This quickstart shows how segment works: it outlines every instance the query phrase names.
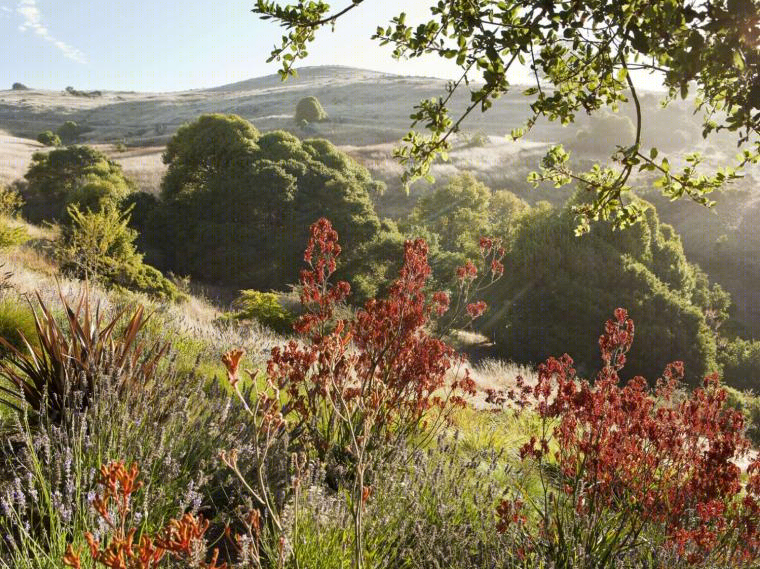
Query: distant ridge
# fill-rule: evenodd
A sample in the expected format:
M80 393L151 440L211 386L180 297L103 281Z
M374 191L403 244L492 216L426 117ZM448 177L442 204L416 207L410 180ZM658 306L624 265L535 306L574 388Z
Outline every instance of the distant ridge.
M350 82L388 78L400 77L399 75L346 66L329 65L327 66L309 66L297 68L297 77L288 78L288 82L297 86L300 81L316 82L321 81ZM282 80L278 74L264 76L200 90L208 92L224 92L247 91L282 86Z

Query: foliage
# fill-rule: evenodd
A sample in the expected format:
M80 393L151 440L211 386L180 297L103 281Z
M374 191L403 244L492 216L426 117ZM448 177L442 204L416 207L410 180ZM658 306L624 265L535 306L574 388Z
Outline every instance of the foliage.
M572 352L582 373L589 377L595 368L593 322L600 320L619 303L626 303L639 324L639 344L630 355L627 370L634 375L656 378L667 363L677 357L685 362L687 378L693 386L705 375L716 370L714 337L705 315L712 293L705 279L697 278L698 272L686 260L679 238L665 225L660 223L654 209L643 203L644 219L626 231L619 232L600 225L579 239L572 236L573 215L569 207L557 210L549 207L535 208L521 217L515 229L514 239L504 262L508 269L504 279L487 294L488 302L497 309L476 324L479 329L493 338L501 356L525 362L542 361L553 353ZM719 299L725 300L719 289L713 289Z
M155 214L146 237L154 247L160 247L163 260L163 268L201 280L260 290L281 289L297 280L296 265L301 245L307 238L305 228L316 218L327 214L344 235L351 248L358 248L376 235L380 225L369 195L380 187L364 168L324 140L301 141L289 133L278 131L259 136L251 124L236 116L208 115L181 129L169 144L165 157L169 167L162 186L164 203Z
M405 436L419 429L428 410L443 405L439 389L468 391L472 386L467 378L446 385L445 380L456 360L453 350L440 341L427 335L423 330L432 316L443 314L448 307L448 296L440 292L429 298L425 288L431 272L427 260L427 248L422 240L406 242L403 264L398 277L383 300L370 299L351 321L339 318L335 312L348 296L350 288L347 282L330 283L341 249L337 242L337 233L326 219L312 225L311 236L305 257L310 269L302 272L300 295L306 313L299 318L294 327L306 343L291 342L285 348L275 348L268 364L268 375L289 397L295 423L321 452L350 445L352 425L368 430L361 435L370 448L376 447L384 438ZM341 426L338 419L348 423ZM324 403L331 404L324 411Z
M293 317L282 305L276 293L268 293L252 290L242 290L232 306L235 310L234 317L240 320L255 320L277 332L286 333L292 329Z
M725 383L740 390L749 390L760 391L760 342L745 340L738 338L722 346L718 353L718 361L722 367L722 373Z
M504 471L504 454L494 449L467 451L458 432L451 436L441 436L431 448L416 451L401 449L397 460L377 466L373 473L373 492L366 517L368 538L383 545L377 556L386 558L387 567L430 569L441 567L453 569L489 569L514 567L509 539L497 531L494 512L503 494L500 476Z
M343 318L339 312L351 290L345 281L331 283L342 249L338 242L338 235L328 220L322 218L311 226L311 237L304 255L308 268L301 273L300 297L304 311L293 327L301 338L273 348L267 366L267 385L247 408L259 425L265 441L258 465L266 461L266 450L287 432L291 444L315 451L320 458L344 463L351 473L348 492L350 512L354 522L353 558L356 567L364 567L363 516L369 489L365 484L367 468L390 441L399 442L434 433L445 418L450 405L464 406L462 395L473 393L473 383L466 372L461 376L458 366L462 361L449 346L425 331L432 318L442 316L448 308L449 296L441 292L430 294L426 290L431 271L427 261L427 247L423 240L407 241L404 248L404 261L398 277L383 299L370 299L352 318ZM273 508L265 485L259 475L258 484L251 491L279 534L283 528L280 514ZM245 403L238 389L238 371L243 352L236 349L223 355L231 383ZM235 455L225 462L234 470L238 469Z
M256 142L260 135L252 124L237 115L206 114L201 116L192 123L182 126L170 140L162 157L163 161L169 168L162 182L162 194L165 199L173 198L183 191L192 191L202 188L208 178L231 173L237 162L243 162L256 148Z
M472 173L464 173L453 177L443 186L438 188L430 194L421 197L409 217L408 222L412 227L421 226L435 234L439 238L435 241L444 251L471 256L478 254L480 236L484 234L493 235L506 240L514 230L518 217L528 209L528 204L506 189L495 192L476 179Z
M613 320L609 320L599 341L603 365L593 386L576 378L571 357L551 358L539 367L539 381L533 386L523 386L512 397L519 407L533 409L543 420L540 436L533 437L520 450L521 459L540 472L542 490L535 496L516 487L499 507L502 532L513 531L526 557L538 556L556 567L616 567L627 558L645 552L653 557L670 551L691 564L714 566L743 565L758 557L759 478L760 462L751 462L747 484L742 484L742 472L732 461L745 455L750 445L743 434L744 416L726 405L727 394L713 375L684 399L679 397L676 389L683 374L683 364L675 361L666 368L655 390L648 388L645 378L638 377L621 386L619 376L634 338L634 325L624 309L617 309ZM537 526L528 521L537 516Z
M31 425L22 414L5 432L0 457L0 567L19 569L42 567L60 567L68 545L79 551L87 546L82 536L88 531L103 542L110 532L108 525L94 510L98 469L101 464L120 459L140 464L144 490L132 496L132 519L142 532L154 534L174 518L190 513L216 519L210 531L216 536L220 525L231 515L243 488L219 466L219 448L239 448L242 461L248 460L253 442L251 428L227 392L197 374L178 370L176 361L183 354L171 351L160 361L152 380L128 391L121 389L123 373L104 362L103 369L92 369L95 389L88 409L72 414L68 424L55 423L44 414ZM83 557L82 567L91 566Z
M37 141L45 146L50 146L57 147L62 145L61 138L56 134L51 131L46 131L37 135Z
M449 180L448 184L421 198L410 216L410 223L425 226L440 237L440 244L445 250L470 254L476 252L478 239L483 231L487 231L490 224L489 211L491 190L469 173L464 173Z
M512 89L507 73L519 65L529 65L536 82L524 92L530 107L524 128L515 128L512 135L519 138L541 118L570 124L580 112L593 113L605 108L615 111L623 103L632 100L636 117L636 137L614 155L620 169L593 167L589 172L577 174L569 169L566 152L552 149L545 159L542 175L536 176L562 186L575 180L595 197L577 210L588 220L610 220L620 227L628 225L642 213L621 198L631 189L626 182L635 168L655 172L662 192L673 199L686 196L701 203L709 203L707 195L737 176L731 168L703 175L698 167L702 157L693 154L681 172L672 171L667 157L658 157L657 149L644 149L641 135L645 119L632 70L661 73L667 92L664 102L689 95L691 85L696 85L696 107L704 112L704 135L724 129L734 133L740 144L751 140L758 133L760 80L755 72L759 55L754 24L760 16L760 6L756 0L719 0L706 6L690 0L635 1L623 3L606 0L537 4L528 0L481 0L431 5L429 20L411 24L403 13L386 25L378 27L373 39L392 46L394 58L415 58L433 55L454 61L461 70L460 78L449 83L443 96L421 101L412 114L412 128L423 124L430 134L411 131L396 154L407 167L406 180L426 175L437 156L450 150L452 134L457 133L468 115L476 110L487 111L498 98ZM273 19L288 31L269 59L282 62L282 79L295 74L294 64L307 55L307 47L320 28L334 26L343 15L370 3L357 0L335 13L326 1L284 5L274 0L257 0L255 11L263 19ZM469 103L457 117L450 116L454 93L469 89ZM745 160L757 161L756 151L746 149Z
M760 396L756 395L753 391L742 391L730 387L726 387L727 397L727 405L742 412L745 418L746 426L746 435L752 442L754 446L760 445Z
M19 223L14 219L24 202L19 193L13 188L0 185L0 249L22 244L30 239L26 227Z
M307 124L312 123L321 122L327 119L328 117L317 97L310 96L300 99L296 107L295 114L295 121L300 124L305 120Z
M0 363L0 375L14 386L16 391L0 387L6 399L0 401L20 412L28 408L37 414L46 413L53 422L68 423L72 414L89 406L94 392L97 373L109 367L119 378L118 391L125 392L144 382L150 381L166 348L158 345L144 347L137 337L147 318L142 307L137 307L128 319L125 311L119 312L110 321L106 320L99 306L92 307L86 290L74 306L61 296L68 332L61 327L50 309L37 293L38 311L34 310L35 336L27 338L23 331L18 332L25 346L21 349L0 336L0 343L9 353Z
M67 207L73 205L86 209L96 210L120 203L133 189L133 183L125 177L120 166L99 151L87 146L71 146L66 148L55 149L47 153L35 153L25 177L27 183L22 193L25 202L22 212L29 221L36 223L48 221L67 221Z
M29 306L19 301L6 297L0 301L0 337L3 338L18 351L25 352L27 348L26 342L28 338L35 345L36 329L34 314ZM11 350L3 345L0 348L0 357L4 357L11 354Z
M59 127L56 133L63 143L67 145L78 141L81 136L92 129L82 125L80 125L73 121L67 121Z
M173 519L154 536L141 534L137 543L135 539L138 529L130 526L132 495L142 487L142 483L137 481L139 469L135 462L128 468L121 462L116 461L100 467L99 485L104 489L93 500L94 506L101 518L108 524L110 530L104 544L88 532L85 536L89 546L91 556L95 563L111 569L152 569L160 567L165 556L191 563L205 546L204 537L210 522L189 512L178 519ZM65 565L77 569L81 569L81 556L69 545L64 560ZM226 569L227 564L216 565L218 549L210 563L200 562L195 565L201 569Z
M64 229L63 239L59 251L64 270L69 270L85 278L101 278L108 284L144 293L160 298L175 300L179 298L180 294L176 287L156 269L143 263L143 256L137 252L134 242L137 237L136 232L129 228L129 211L123 213L111 206L96 212L88 210L84 213L73 204L68 209L71 221Z
M465 261L464 255L444 250L440 245L440 237L425 227L416 225L402 224L401 227L391 220L385 218L381 223L380 231L372 240L360 246L353 256L349 251L349 256L338 270L337 277L351 281L352 287L351 303L360 306L371 298L380 296L385 293L400 269L404 251L404 245L407 240L424 239L428 246L428 256L432 270L431 287L445 289L451 284L453 274Z

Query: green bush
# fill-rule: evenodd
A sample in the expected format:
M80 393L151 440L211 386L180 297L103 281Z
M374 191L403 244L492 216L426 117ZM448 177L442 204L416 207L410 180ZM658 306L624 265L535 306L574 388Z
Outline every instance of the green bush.
M71 221L64 229L63 239L59 251L63 268L82 277L103 279L107 284L147 294L152 296L176 301L181 296L176 287L157 270L143 263L143 256L137 252L134 242L137 236L136 232L129 227L129 211L122 212L113 207L94 212L89 210L84 212L73 205L68 207Z
M310 96L300 99L296 107L295 116L296 123L302 124L302 122L311 123L321 122L327 119L328 117L317 97Z
M150 248L159 250L162 258L161 268L202 281L234 286L239 289L280 290L297 280L303 245L307 241L309 225L322 216L329 218L342 236L346 258L375 236L380 226L370 195L381 187L365 169L325 140L302 141L287 132L277 131L260 136L252 125L238 116L207 115L180 129L170 142L164 157L168 170L162 184L162 202L146 225L144 237Z
M760 446L760 397L754 391L742 391L731 387L727 387L728 399L727 401L728 405L740 411L744 414L746 422L746 435L754 444Z
M73 121L66 121L56 132L64 144L70 144L77 141L81 136L83 134L90 131L90 128L80 125Z
M291 331L294 317L281 305L278 294L249 290L241 290L239 297L233 302L234 318L241 320L255 320L275 331L281 333L287 333Z
M751 389L760 392L760 341L751 341L737 338L720 349L718 353L718 361L722 367L724 383L732 387L743 390Z
M25 175L26 185L23 189L22 196L25 202L22 212L28 220L34 223L41 223L45 221L68 221L67 207L71 205L97 210L108 205L116 205L134 190L134 184L124 176L121 167L99 151L87 146L72 146L65 148L55 149L48 153L37 153L33 155L31 164Z
M570 353L583 375L590 376L599 367L595 340L601 332L598 323L618 307L626 308L636 323L636 341L628 357L626 373L652 378L659 377L667 363L677 360L685 361L688 382L695 384L706 374L717 370L715 340L702 308L697 302L704 302L704 281L696 278L697 270L687 262L678 238L668 227L661 225L653 208L649 207L644 220L625 231L614 231L602 224L593 227L591 233L580 237L573 236L575 220L569 205L564 209L535 208L520 217L505 263L506 275L488 292L490 311L478 324L480 330L493 338L501 356L518 361L538 363L552 355Z
M13 189L0 185L0 249L24 243L30 238L27 229L14 219L24 202L19 193Z
M51 131L46 131L37 135L37 141L42 144L46 146L52 146L54 147L61 146L62 142L60 137L56 134Z
M511 192L504 190L494 192L470 173L464 173L453 177L444 185L427 195L420 198L408 219L408 225L424 227L435 234L442 249L450 252L463 253L470 256L479 254L479 238L486 235L507 238L511 233L517 218L528 209L528 204Z
M35 344L36 332L34 315L28 303L16 301L9 298L5 298L0 301L0 336L17 349L22 352L27 350L27 346L24 338ZM6 356L9 352L8 348L0 345L0 358Z

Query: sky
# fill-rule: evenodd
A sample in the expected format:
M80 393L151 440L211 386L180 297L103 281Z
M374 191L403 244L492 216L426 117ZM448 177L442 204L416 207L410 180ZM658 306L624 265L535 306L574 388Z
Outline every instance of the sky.
M6 46L0 53L0 89L7 89L16 81L35 88L58 90L71 86L84 90L113 90L158 92L208 88L276 73L279 64L265 62L283 32L275 23L262 21L251 11L255 0L4 0L0 0L0 34ZM342 17L333 32L323 29L309 50L309 56L301 65L343 65L405 75L422 75L449 79L457 76L457 66L433 56L422 59L400 62L392 59L390 47L382 47L370 39L379 23L385 23L402 11L407 12L409 22L421 22L427 13L428 0L374 0ZM510 79L516 82L527 82L527 72L520 70Z

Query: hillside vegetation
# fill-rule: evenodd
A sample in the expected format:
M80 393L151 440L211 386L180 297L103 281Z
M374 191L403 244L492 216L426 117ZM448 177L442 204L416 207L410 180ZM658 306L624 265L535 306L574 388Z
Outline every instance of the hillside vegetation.
M719 194L717 214L678 209L661 196L647 172L630 177L636 191L628 199L643 215L623 232L601 222L577 237L578 209L595 198L581 187L560 193L551 183L528 184L551 143L564 142L580 166L635 135L629 104L618 113L580 119L572 129L540 122L525 140L514 143L504 137L518 110L513 97L454 137L449 159L431 165L435 180L404 187L391 148L408 127L402 107L443 87L440 82L339 68L306 68L292 86L270 77L198 92L166 94L17 90L0 93L0 129L0 152L9 151L0 200L0 568L153 569L167 567L286 569L475 569L750 568L760 559L760 399L760 319L755 308L756 192L751 175ZM647 136L665 138L676 168L696 145L711 151L707 166L717 166L729 151L720 136L704 144L684 101L660 112L646 97L646 112L663 113Z

